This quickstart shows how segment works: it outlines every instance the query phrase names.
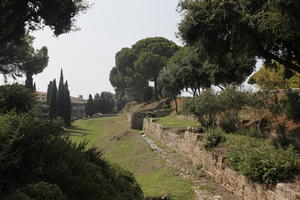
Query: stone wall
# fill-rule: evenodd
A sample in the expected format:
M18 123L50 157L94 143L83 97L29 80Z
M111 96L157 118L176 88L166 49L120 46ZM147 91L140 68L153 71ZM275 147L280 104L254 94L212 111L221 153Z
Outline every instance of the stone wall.
M142 130L143 128L143 123L144 119L149 111L153 116L158 117L163 117L169 115L173 110L174 109L169 109L165 110L155 111L151 109L152 110L148 109L150 110L143 110L130 113L128 113L127 112L126 117L128 120L131 128L134 129Z
M226 166L225 161L226 158L218 155L218 154L205 150L199 138L202 138L201 134L197 134L189 132L185 132L183 136L178 135L174 133L166 131L162 125L152 122L152 119L144 119L143 130L146 134L150 135L154 140L160 141L163 145L172 150L174 150L178 153L183 155L189 159L194 165L200 164L205 168L207 173L213 177L214 177L215 181L223 185L232 192L239 198L247 200L300 200L300 180L296 178L293 183L279 183L275 186L271 188L267 188L266 186L255 183L251 181L243 175Z

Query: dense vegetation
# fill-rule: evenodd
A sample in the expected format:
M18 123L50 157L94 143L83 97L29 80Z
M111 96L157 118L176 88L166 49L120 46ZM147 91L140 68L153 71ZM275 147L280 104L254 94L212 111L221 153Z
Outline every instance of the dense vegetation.
M147 38L139 41L130 48L124 48L117 53L115 57L116 62L116 66L111 70L110 75L110 81L116 92L119 100L127 98L127 102L132 101L147 101L153 98L157 99L160 95L159 94L159 88L158 77L160 72L164 67L168 61L178 49L178 46L173 42L161 37L157 37L153 38ZM149 86L149 81L154 81L154 89Z
M0 175L1 182L0 187L0 193L1 199L8 199L12 200L21 199L51 199L55 200L70 199L89 199L93 200L104 199L143 199L143 194L141 190L130 173L115 166L110 165L101 158L101 154L95 148L87 148L84 142L77 145L73 144L67 139L62 136L62 130L53 123L37 120L32 116L28 114L23 114L9 113L4 115L0 116Z
M63 119L64 123L66 126L70 126L71 124L72 105L71 104L70 93L68 87L68 81L64 82L63 72L61 69L60 79L59 83L58 88L57 88L55 79L48 84L47 97L47 103L49 106L49 118L50 120L57 119L57 117L61 117Z
M89 98L85 107L85 111L88 116L90 117L94 114L97 113L106 114L110 114L114 112L118 109L116 104L115 95L109 92L107 92L103 91L100 96L97 92L93 99L92 95L89 95Z
M299 159L293 145L294 141L288 139L289 133L285 124L284 118L279 116L286 116L294 120L299 118L299 114L298 110L293 110L298 107L296 103L299 99L299 93L289 93L284 97L280 94L281 98L275 93L251 93L240 90L234 87L230 87L216 94L210 90L204 92L197 97L190 99L186 106L189 112L194 114L205 131L203 141L204 147L210 150L219 146L225 147L227 151L228 164L235 169L247 176L252 180L268 184L273 184L290 178L298 172L299 168ZM241 114L244 110L253 112L257 115L258 122L254 120L247 122L251 125L245 126L242 122L242 118ZM271 135L271 140L263 139L270 137L271 130L276 130L276 135Z

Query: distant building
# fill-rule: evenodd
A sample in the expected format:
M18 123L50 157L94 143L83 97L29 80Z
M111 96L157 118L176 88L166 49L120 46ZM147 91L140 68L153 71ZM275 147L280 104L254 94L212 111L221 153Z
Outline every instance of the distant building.
M46 102L47 100L47 92L43 92L37 91L36 93L35 91L36 97L38 102Z
M72 119L77 119L84 118L85 116L85 105L87 102L88 101L83 99L83 95L79 95L79 97L70 97L72 105ZM38 91L36 92L35 92L37 100L40 104L38 109L39 111L37 115L40 116L45 115L47 119L48 113L48 105L46 105L47 99L47 92L42 92Z

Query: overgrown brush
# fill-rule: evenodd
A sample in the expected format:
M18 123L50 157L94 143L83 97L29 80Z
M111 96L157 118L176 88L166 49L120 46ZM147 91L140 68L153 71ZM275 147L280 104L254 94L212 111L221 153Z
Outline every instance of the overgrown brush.
M94 148L87 148L87 143L74 144L61 135L61 129L55 124L45 121L40 121L28 114L20 114L10 113L5 115L0 116L0 196L2 200L31 199L76 200L88 199L93 200L103 199L134 200L139 200L143 199L143 193L131 173L116 166L112 166L101 158L101 153Z
M254 181L267 184L274 184L281 181L286 180L290 178L294 175L297 170L298 166L296 154L292 147L290 146L286 148L276 148L270 144L265 141L247 137L241 136L236 136L234 140L231 137L231 145L229 145L228 160L231 167L245 175Z
M204 135L204 147L207 149L209 149L213 148L217 146L221 143L225 141L226 141L226 134L222 129L218 128L211 128L207 129Z

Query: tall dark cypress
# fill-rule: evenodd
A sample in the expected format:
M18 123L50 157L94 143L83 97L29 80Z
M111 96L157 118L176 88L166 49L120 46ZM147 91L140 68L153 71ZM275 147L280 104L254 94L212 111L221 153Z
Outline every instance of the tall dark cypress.
M33 92L36 92L36 83L34 82L33 88Z
M61 69L60 79L59 83L57 99L57 112L58 116L63 117L64 117L65 111L65 93L64 89L65 89L64 85L63 70Z
M49 94L51 94L49 102L50 103L49 112L49 118L50 120L55 119L56 119L57 115L57 90L56 81L54 78L54 80L51 84L51 90L50 88L51 93Z
M94 113L94 105L92 96L90 93L89 98L85 107L85 112L90 118Z
M65 91L65 110L64 119L65 125L69 126L71 125L71 121L72 107L71 103L70 94L68 87L68 84L66 80L64 91Z
M52 83L54 82L50 81L48 85L47 92L47 96L46 101L47 99L47 104L50 105L51 93L52 87Z

